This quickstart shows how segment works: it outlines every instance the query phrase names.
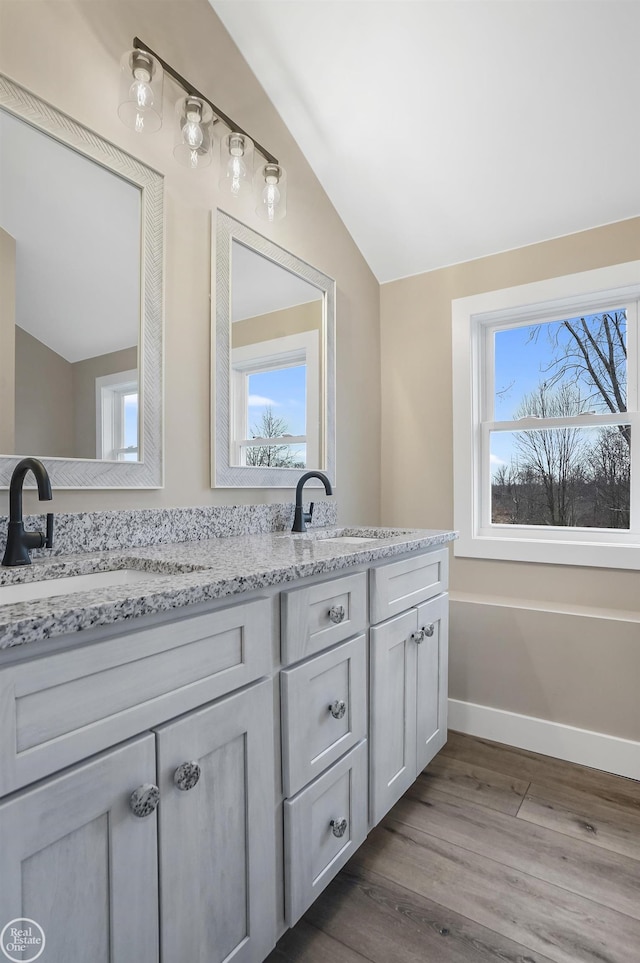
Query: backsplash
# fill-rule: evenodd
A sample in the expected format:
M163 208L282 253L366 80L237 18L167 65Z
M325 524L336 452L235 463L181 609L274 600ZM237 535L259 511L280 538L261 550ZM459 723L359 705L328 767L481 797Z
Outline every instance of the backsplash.
M102 551L249 534L263 534L290 529L294 519L294 503L289 503L230 506L206 506L186 508L154 509L76 513L59 513L55 515L54 548L50 550L41 549L32 551L33 558L72 553ZM333 498L315 501L312 527L335 525L337 520L337 503ZM25 529L45 530L45 515L25 515ZM6 543L7 517L1 517L0 522L0 546Z

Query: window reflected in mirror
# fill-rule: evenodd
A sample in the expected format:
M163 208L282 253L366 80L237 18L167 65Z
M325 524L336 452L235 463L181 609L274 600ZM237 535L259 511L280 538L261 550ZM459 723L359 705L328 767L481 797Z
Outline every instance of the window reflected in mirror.
M321 414L323 399L324 292L292 272L234 240L232 244L231 345L231 406L230 465L243 467L306 469L322 467L322 433Z

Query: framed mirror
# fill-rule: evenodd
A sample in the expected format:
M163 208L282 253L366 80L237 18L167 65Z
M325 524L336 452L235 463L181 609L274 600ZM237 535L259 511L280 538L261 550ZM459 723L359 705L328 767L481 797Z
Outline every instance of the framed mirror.
M43 460L55 488L157 488L163 485L162 418L162 355L163 177L0 74L0 374L0 486L7 487L15 464L27 454Z
M335 282L323 273L219 210L216 219L215 317L212 407L213 441L212 485L219 487L294 487L304 472L320 468L335 483Z

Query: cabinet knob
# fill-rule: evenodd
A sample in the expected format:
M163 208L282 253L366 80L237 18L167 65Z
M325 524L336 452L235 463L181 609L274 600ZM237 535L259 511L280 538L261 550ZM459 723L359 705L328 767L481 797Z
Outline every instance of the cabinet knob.
M332 830L333 835L338 838L342 837L345 833L348 827L348 823L346 818L341 818L334 820L332 819L330 822L330 826Z
M343 605L339 605L333 606L329 609L329 618L332 622L337 624L342 622L345 618L345 609Z
M199 780L201 775L201 769L197 762L193 761L189 761L182 764L174 771L174 785L181 791L188 791L195 787Z
M423 632L425 637L432 637L434 633L435 627L433 623L430 624L422 628L422 632Z
M145 817L154 812L158 805L160 796L159 789L155 784L144 784L133 791L129 799L130 808L133 814L138 817Z
M424 639L424 631L422 628L411 634L410 639L416 643L421 644Z
M329 706L329 710L334 719L341 719L344 717L346 710L346 705L345 701L341 700L336 700Z

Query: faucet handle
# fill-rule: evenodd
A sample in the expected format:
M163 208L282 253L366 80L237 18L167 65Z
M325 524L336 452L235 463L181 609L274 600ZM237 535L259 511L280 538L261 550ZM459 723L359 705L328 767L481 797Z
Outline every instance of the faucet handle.
M53 546L54 520L54 513L47 513L46 518L46 535L43 548L44 547L51 549Z
M313 514L314 508L314 502L310 502L310 508L308 514L308 521L311 522Z

